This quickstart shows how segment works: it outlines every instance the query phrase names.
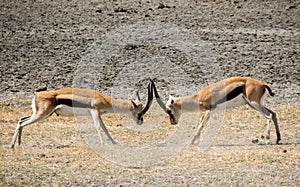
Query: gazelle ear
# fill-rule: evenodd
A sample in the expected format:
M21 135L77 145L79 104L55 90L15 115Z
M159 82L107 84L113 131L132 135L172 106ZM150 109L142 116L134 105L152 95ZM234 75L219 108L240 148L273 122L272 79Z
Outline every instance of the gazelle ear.
M132 100L131 101L131 102L134 108L138 108L137 104Z
M170 95L169 94L169 99L171 104L174 104L174 97Z

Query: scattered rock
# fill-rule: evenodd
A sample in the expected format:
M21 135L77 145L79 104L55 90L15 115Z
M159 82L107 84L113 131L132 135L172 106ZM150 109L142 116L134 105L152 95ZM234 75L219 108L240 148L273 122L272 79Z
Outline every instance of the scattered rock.
M98 9L97 8L96 13L102 13L102 9Z
M47 156L44 154L40 154L39 153L38 157L42 158Z
M128 44L123 48L126 50L133 50L138 48L139 46L135 44Z
M287 6L286 10L290 10L296 8L296 5L291 5Z
M128 10L127 9L122 7L117 7L119 8L114 9L114 12L127 12Z
M252 139L252 143L256 144L260 142L259 141L258 139L254 139L253 141Z
M115 9L114 8L114 12L118 12L116 13L120 12L133 13L138 13L138 11L133 9L123 8L124 7L119 7Z
M171 8L171 6L161 3L160 3L158 7L157 6L158 9Z

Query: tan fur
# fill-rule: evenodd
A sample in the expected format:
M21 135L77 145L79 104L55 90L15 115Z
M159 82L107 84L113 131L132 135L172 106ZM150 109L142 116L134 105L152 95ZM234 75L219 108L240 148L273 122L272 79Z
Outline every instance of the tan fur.
M34 98L32 101L32 107L33 113L31 116L27 116L20 119L11 143L11 148L13 148L17 138L20 145L21 141L22 128L26 126L34 123L44 119L50 116L54 112L60 115L91 115L93 118L95 124L100 126L112 143L116 143L109 134L104 124L101 119L100 115L107 112L112 113L125 113L131 115L131 117L135 119L138 124L140 124L144 121L142 117L149 108L152 102L153 97L152 94L151 83L148 86L148 99L146 107L144 108L141 102L128 100L115 99L105 95L95 90L82 89L78 88L65 88L57 90L47 91L41 91L44 89L39 89L35 94Z
M215 102L224 97L229 93L236 88L240 86L244 87L243 93L249 100L254 101L260 103L260 99L263 95L265 91L265 83L262 82L251 78L243 77L231 77L205 87L199 92L196 94L198 99L201 104L202 102L201 107L205 110L209 109L210 107L211 106L215 104Z
M36 101L40 103L45 104L45 100L51 101L51 105L56 105L58 99L68 99L76 101L89 105L93 108L100 110L101 109L106 109L112 107L112 103L113 99L112 98L101 93L95 90L84 89L76 88L64 88L62 89L50 91L36 92L35 93Z
M281 139L279 129L277 122L276 113L267 108L263 106L265 95L267 89L271 95L275 95L266 84L260 81L251 78L243 77L231 77L212 84L207 86L202 89L196 94L191 96L179 97L174 97L170 96L165 106L161 106L162 104L161 100L156 91L155 84L153 87L155 90L156 97L159 101L161 107L169 114L170 118L170 122L173 124L177 124L182 112L187 111L195 111L200 110L205 112L204 116L201 119L201 121L193 137L192 144L200 135L201 130L207 122L212 111L219 107L228 108L235 107L243 105L248 104L253 108L261 113L265 117L269 120L269 125L271 120L273 121L276 129L277 137L277 144ZM267 138L270 137L270 124L267 131Z

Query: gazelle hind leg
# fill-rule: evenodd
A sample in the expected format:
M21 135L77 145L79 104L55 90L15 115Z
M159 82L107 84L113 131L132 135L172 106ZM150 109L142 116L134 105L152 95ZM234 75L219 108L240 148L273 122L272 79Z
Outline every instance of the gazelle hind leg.
M30 120L28 119L32 116L28 116L24 117L20 118L20 119L18 123L22 123L28 120Z
M14 145L17 139L18 139L18 142L19 146L21 142L20 141L21 134L22 132L22 127L21 129L20 124L26 121L28 121L31 116L28 116L24 117L20 118L20 119L17 126L13 137L12 142L10 147L13 148Z
M22 144L21 143L21 139L23 128L24 127L20 127L19 129L18 138L18 145Z
M15 143L17 139L17 137L21 137L19 136L20 130L20 125L18 124L17 126L14 134L12 140L10 147L10 148L14 148Z
M33 115L29 117L25 117L20 119L15 131L11 144L10 148L14 148L15 143L18 137L18 145L22 144L21 143L22 129L26 126L35 123L48 117L53 113L51 112L48 114L44 115L43 113L41 114L33 114Z
M18 145L22 144L21 143L22 132L22 128L26 126L36 122L38 119L38 117L35 117L35 114L34 116L26 117L25 118L21 118L16 128L15 133L12 140L10 147L10 148L14 148L15 144L18 138Z
M277 139L276 144L278 144L281 139L278 125L277 120L276 113L265 107L261 105L254 101L250 101L250 100L243 96L243 97L249 106L258 111L268 120L267 130L267 134L266 136L267 140L271 139L270 138L270 132L271 124L271 120L273 121L276 129ZM268 144L268 140L267 142Z
M266 144L269 144L270 134L271 128L271 124L272 114L262 106L258 104L255 102L251 102L251 104L255 110L259 111L267 120L267 124L266 137L267 141Z
M26 121L30 120L31 116L28 116L24 117L20 118L20 119L17 126L13 137L12 140L10 147L11 148L13 148L15 144L15 143L17 140L18 138L18 145L22 144L21 143L21 140L22 128L21 124L26 122Z
M269 109L265 107L263 107L264 109L265 110L269 112L271 116L271 120L270 118L269 122L272 120L275 126L276 133L277 137L276 144L279 144L280 139L281 141L281 136L278 123L277 118L277 117L276 113Z
M271 124L271 119L269 119L271 118L267 119L267 124L268 122L267 126L267 130L266 133L267 131L266 135L267 133L266 138L268 141L270 138Z
M18 145L22 144L21 143L22 129L24 128L20 127L19 126L18 136L17 140L18 138ZM18 121L18 125L22 123L24 123L24 122L29 120L31 116L28 116L20 118L19 123Z
M195 142L200 136L202 130L207 123L210 117L210 111L206 111L201 117L200 122L192 138L191 144L194 144Z

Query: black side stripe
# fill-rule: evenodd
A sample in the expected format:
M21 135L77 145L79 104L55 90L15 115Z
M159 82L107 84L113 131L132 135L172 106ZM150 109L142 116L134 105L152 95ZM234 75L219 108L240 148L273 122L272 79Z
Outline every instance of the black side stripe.
M58 105L62 105L60 104L66 105L70 107L81 108L91 108L91 106L87 104L86 104L76 101L69 99L58 99Z
M213 105L210 107L215 108L216 108L217 105L223 103L227 101L229 101L233 99L239 95L239 94L243 93L244 86L241 86L236 88L230 92L224 97L218 101Z

